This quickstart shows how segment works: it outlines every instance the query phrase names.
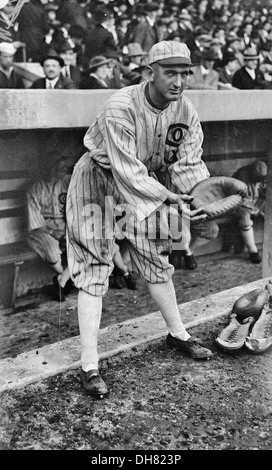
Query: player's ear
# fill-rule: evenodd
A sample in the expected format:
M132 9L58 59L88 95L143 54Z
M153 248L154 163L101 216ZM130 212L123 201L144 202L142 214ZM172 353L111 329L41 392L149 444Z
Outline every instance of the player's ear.
M147 74L149 81L153 81L154 79L154 69L150 66L149 65L147 66L146 67Z

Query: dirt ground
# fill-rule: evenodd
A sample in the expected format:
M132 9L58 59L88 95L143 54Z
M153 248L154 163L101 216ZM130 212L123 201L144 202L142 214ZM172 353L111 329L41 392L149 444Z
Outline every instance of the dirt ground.
M0 427L0 450L83 450L104 452L115 451L117 455L123 455L121 451L129 450L134 452L153 451L170 451L241 450L272 450L272 376L271 367L272 351L260 356L254 356L242 350L233 355L228 355L216 349L213 339L226 323L222 319L190 330L195 333L214 351L214 357L209 361L194 361L166 348L164 340L158 340L102 362L101 371L111 391L108 397L102 400L92 399L82 391L78 378L78 371L73 370L19 390L6 392L1 396ZM86 462L90 463L91 456L96 454L90 453Z
M214 340L217 335L228 322L227 317L192 328L189 333L196 333L213 352L215 356L209 361L195 361L167 348L164 339L157 340L101 362L101 372L110 389L110 395L102 400L92 399L82 391L77 370L72 370L21 389L3 393L1 397L0 422L0 450L84 450L91 451L88 455L88 466L92 456L112 451L121 456L123 451L143 452L152 451L175 452L182 456L182 451L229 450L272 450L272 374L271 367L272 351L256 356L243 349L231 355L221 352L216 346ZM78 333L76 317L76 295L74 292L65 303L60 318L54 302L47 302L9 316L11 340L1 333L5 346L3 352L5 356L53 342ZM199 259L199 267L196 271L177 270L174 277L179 303L256 280L261 278L261 266L249 264L245 255L218 258L206 257ZM139 281L137 291L111 289L105 301L103 313L103 326L132 317L146 314L158 309L150 300L145 284ZM132 464L127 462L123 469Z
M0 315L0 358L11 357L26 351L62 340L79 334L77 316L77 295L76 290L72 291L62 304L50 299L49 289L35 292L27 297L18 301L18 306L14 314ZM198 258L199 267L192 271L182 268L175 271L173 278L177 294L177 299L179 304L240 285L261 279L261 265L253 265L248 259L247 254L233 255L227 255L219 254L202 256ZM141 279L137 279L137 290L121 289L110 289L103 301L102 328L106 326L150 313L158 310L157 306L150 297L146 283Z

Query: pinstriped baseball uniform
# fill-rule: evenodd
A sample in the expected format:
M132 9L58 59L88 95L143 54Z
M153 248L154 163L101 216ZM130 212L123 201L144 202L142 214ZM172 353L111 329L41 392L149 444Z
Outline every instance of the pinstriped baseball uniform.
M66 225L65 216L65 208L67 191L71 175L68 175L62 179L55 179L48 181L44 180L38 181L31 187L27 193L28 230L27 241L31 248L40 255L42 259L50 264L56 264L61 258L61 254L66 244L56 239L48 233L41 231L45 227L52 229L57 229L63 232L63 238L65 242Z
M151 106L145 96L146 81L138 85L123 88L110 97L85 135L84 144L88 150L76 164L67 195L67 233L68 261L71 274L76 286L94 295L103 295L108 287L107 278L112 269L113 242L109 239L97 240L88 237L88 228L96 223L95 216L89 209L91 203L98 204L104 214L105 204L105 195L112 196L115 204L128 203L131 211L136 214L139 221L145 221L168 198L169 190L176 193L188 193L196 183L208 177L209 173L204 163L201 159L202 151L203 134L198 116L192 103L187 97L183 96L176 101L170 102L167 108L159 110ZM149 239L142 237L129 237L128 245L134 270L150 282L167 282L173 274L173 267L167 260L172 240Z

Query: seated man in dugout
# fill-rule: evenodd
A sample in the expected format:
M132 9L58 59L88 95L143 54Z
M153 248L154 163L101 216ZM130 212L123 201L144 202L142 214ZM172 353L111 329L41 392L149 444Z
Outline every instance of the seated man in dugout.
M248 192L248 197L244 199L241 207L231 216L224 220L201 221L191 225L191 240L186 249L180 252L173 253L175 258L172 261L176 268L182 267L182 258L184 258L185 267L189 269L194 269L198 266L194 254L195 250L217 237L221 228L223 236L223 240L222 251L228 252L234 246L234 253L241 253L246 248L251 262L258 265L262 260L256 244L254 230L254 219L259 216L264 217L266 185L267 169L267 164L263 161L257 160L250 164L243 166L236 170L232 177L240 180L247 184Z
M57 151L52 151L46 157L46 175L40 180L34 183L27 193L28 233L26 238L29 245L52 269L56 273L53 279L54 293L54 297L57 301L61 301L65 300L65 293L68 293L71 286L70 276L67 264L66 253L66 221L65 214L66 196L71 174L69 174L68 158Z

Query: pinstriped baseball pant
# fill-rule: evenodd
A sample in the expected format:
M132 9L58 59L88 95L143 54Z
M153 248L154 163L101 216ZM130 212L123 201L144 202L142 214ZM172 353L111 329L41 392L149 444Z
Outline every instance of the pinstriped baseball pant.
M108 278L113 269L113 261L115 233L110 237L90 236L91 231L100 224L104 230L106 225L105 216L105 196L110 196L116 205L124 204L125 200L119 192L110 170L104 169L88 157L88 152L79 161L74 170L68 190L66 207L67 229L67 253L69 269L76 287L93 295L100 296L104 295L108 289ZM162 239L153 238L149 239L136 227L128 223L128 230L129 236L126 240L131 259L132 269L143 278L152 283L162 283L170 280L175 269L169 262L168 257L171 247L171 241L170 237ZM102 219L97 220L97 216L92 209L96 205L101 209Z
M28 244L42 259L44 261L51 265L55 264L62 261L62 254L66 249L65 243L65 239L61 241L61 242L53 237L49 234L39 230L39 228L28 233L26 240Z

